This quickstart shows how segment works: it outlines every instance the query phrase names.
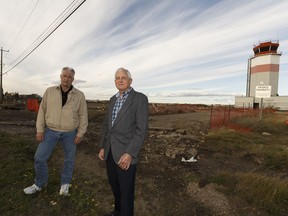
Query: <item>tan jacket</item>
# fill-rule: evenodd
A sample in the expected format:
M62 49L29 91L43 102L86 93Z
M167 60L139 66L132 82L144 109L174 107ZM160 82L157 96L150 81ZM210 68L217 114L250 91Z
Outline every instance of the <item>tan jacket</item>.
M86 133L88 124L88 116L86 100L83 92L82 92L74 87L68 94L68 98L66 103L62 108L62 97L61 90L60 86L48 87L44 94L41 102L37 118L36 129L37 127L37 132L44 132L45 125L52 130L64 132L72 131L77 128L78 128L77 136L82 137Z

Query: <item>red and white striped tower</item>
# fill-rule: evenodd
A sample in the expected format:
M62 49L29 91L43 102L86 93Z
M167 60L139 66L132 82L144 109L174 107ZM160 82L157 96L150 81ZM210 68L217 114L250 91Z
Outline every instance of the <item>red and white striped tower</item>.
M278 41L274 42L268 41L270 42L265 42L261 43L253 48L254 56L249 59L248 64L248 71L247 84L246 97L255 97L256 86L260 86L263 85L267 86L271 86L271 96L277 96L278 94L279 67L281 53L276 52L279 46Z

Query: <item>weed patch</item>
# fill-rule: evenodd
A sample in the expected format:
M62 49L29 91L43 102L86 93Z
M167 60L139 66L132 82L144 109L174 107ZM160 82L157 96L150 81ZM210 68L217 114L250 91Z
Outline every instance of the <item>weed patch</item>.
M236 175L239 180L235 190L248 200L267 210L267 212L271 213L275 215L287 215L288 209L288 184L287 180L284 180L276 176L268 176L264 174L250 173L241 173Z
M225 186L225 192L230 195L235 196L239 195L245 199L248 203L252 203L260 209L264 209L271 214L279 216L287 215L288 209L288 193L287 170L288 158L287 143L283 141L287 136L287 128L281 123L267 119L261 122L254 122L254 125L250 120L241 122L244 128L248 126L254 128L251 133L245 133L227 128L221 128L217 130L211 130L207 137L205 144L207 149L216 154L222 153L222 158L230 158L229 161L234 161L244 165L247 160L256 160L254 172L242 170L234 173L228 170L217 173L211 179L212 182ZM262 131L267 131L273 135L268 136L262 135Z
M245 199L249 203L251 203L260 208L264 209L271 214L279 216L286 216L288 211L288 182L280 177L276 175L272 176L267 175L267 173L234 173L222 172L212 178L212 182L225 186L225 193L231 196L237 196L239 195Z
M61 215L64 211L66 215L83 215L87 214L96 215L100 215L101 208L99 204L99 200L95 200L97 191L91 189L91 184L87 179L82 179L81 176L77 180L73 180L71 191L71 195L67 196L59 196L58 191L60 187L59 184L59 170L55 169L55 165L50 161L49 184L47 188L45 188L39 193L31 195L25 195L23 189L33 183L34 173L33 157L36 150L37 145L34 140L26 139L20 136L12 136L8 134L0 133L0 144L3 151L0 151L1 162L0 167L1 172L0 179L0 184L2 195L0 198L0 215L22 215L39 215L39 211L43 215ZM92 182L104 181L103 179L98 179ZM110 186L105 185L108 191Z

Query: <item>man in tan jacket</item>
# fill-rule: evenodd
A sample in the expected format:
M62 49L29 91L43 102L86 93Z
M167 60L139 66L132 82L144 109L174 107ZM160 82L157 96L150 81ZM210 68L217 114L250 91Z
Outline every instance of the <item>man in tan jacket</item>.
M59 193L61 195L68 195L70 183L72 179L74 167L76 149L76 145L80 143L87 130L88 122L87 106L84 94L73 86L72 83L74 80L75 73L74 68L64 67L60 76L61 85L49 87L45 92L41 102L37 118L36 128L37 128L36 138L39 143L37 150L34 157L34 163L36 176L34 184L24 189L24 194L32 194L42 190L42 187L47 185L48 177L48 170L47 161L50 157L57 143L61 141L64 151L64 164L61 176L61 187Z

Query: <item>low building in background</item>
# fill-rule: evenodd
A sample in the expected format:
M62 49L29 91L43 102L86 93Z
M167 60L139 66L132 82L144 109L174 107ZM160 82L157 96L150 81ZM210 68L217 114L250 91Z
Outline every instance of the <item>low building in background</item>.
M31 111L35 111L38 112L40 103L41 101L41 96L40 96L36 94L22 95L17 94L19 93L10 93L6 92L4 96L1 105L0 103L0 108L5 109L27 109Z

